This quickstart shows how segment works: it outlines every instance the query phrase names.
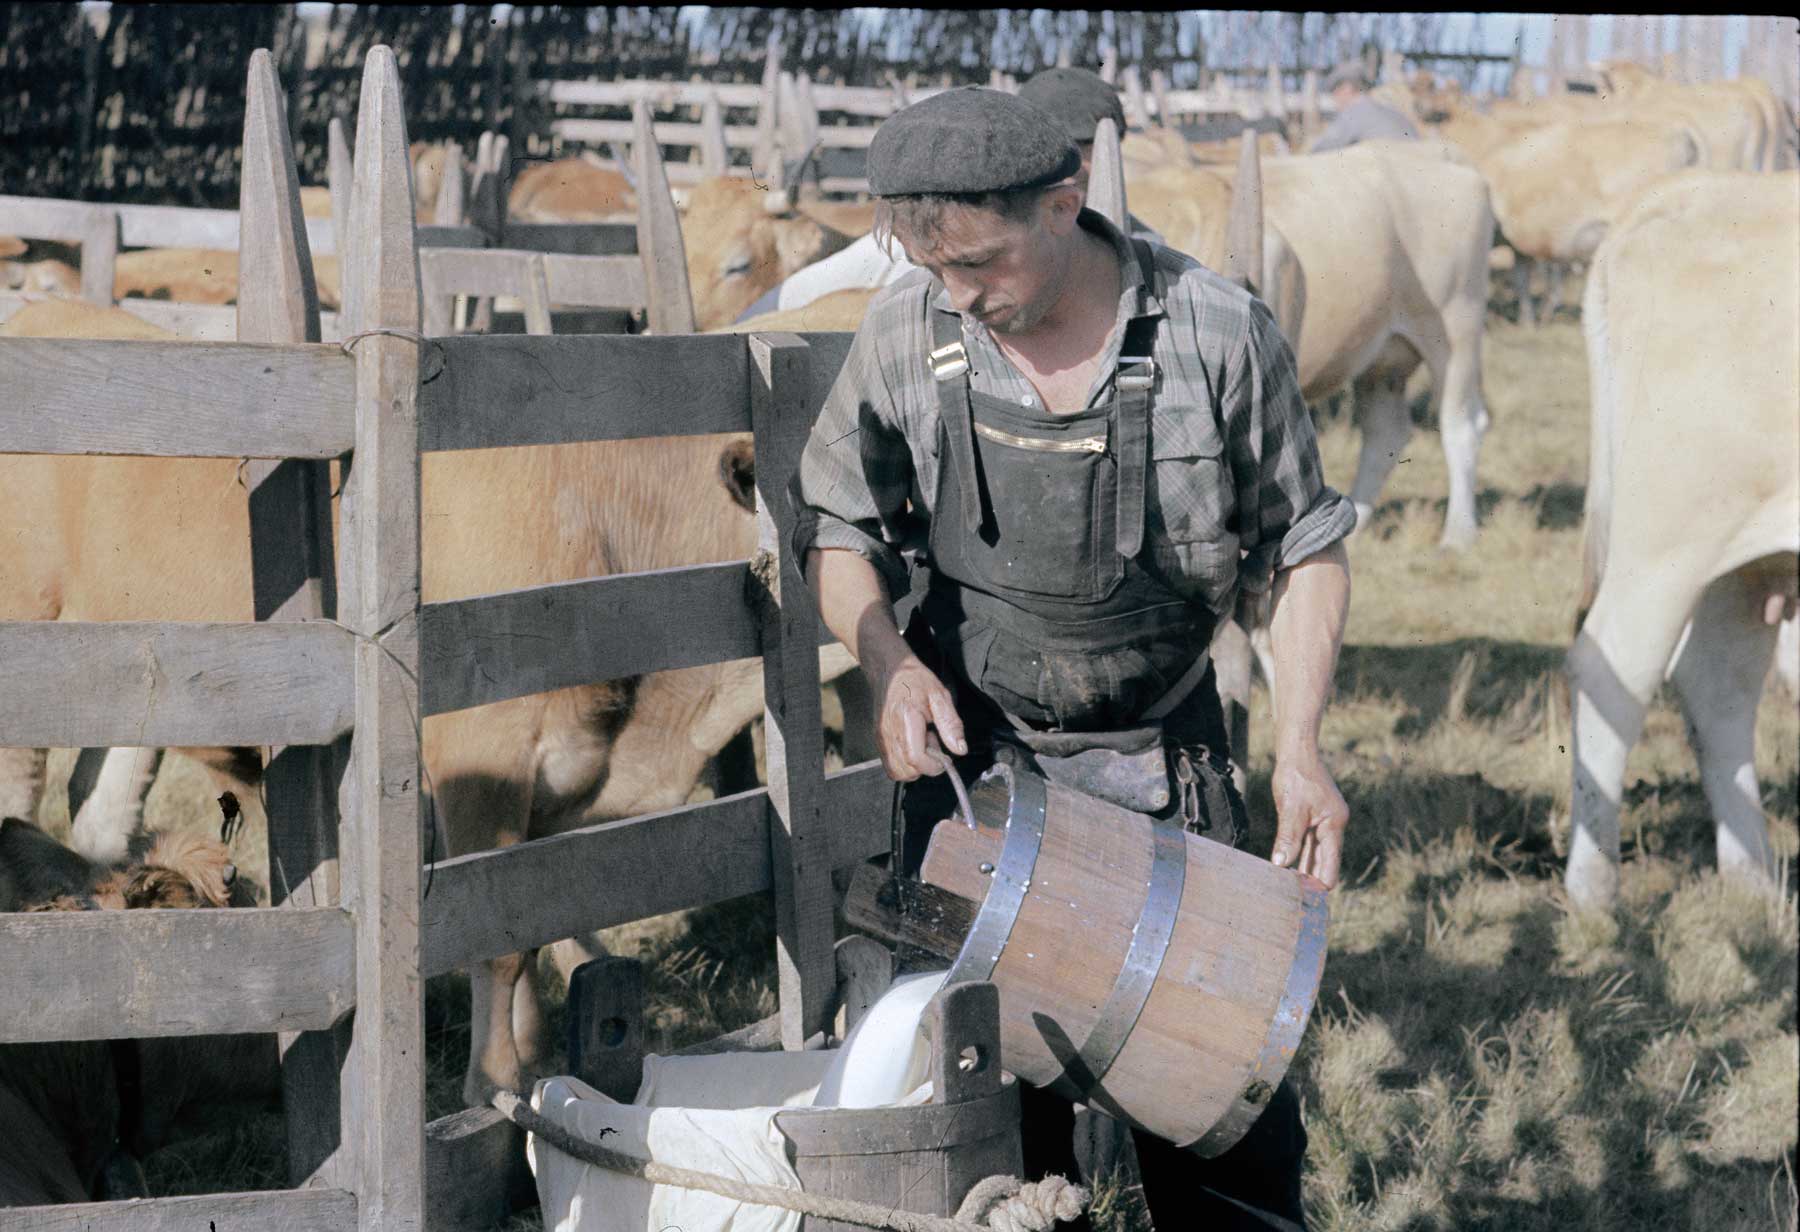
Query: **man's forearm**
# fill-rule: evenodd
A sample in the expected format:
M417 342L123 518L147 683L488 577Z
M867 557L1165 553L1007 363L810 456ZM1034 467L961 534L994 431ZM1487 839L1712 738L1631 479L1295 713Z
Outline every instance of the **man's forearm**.
M1278 762L1315 760L1319 755L1320 727L1345 626L1350 590L1347 556L1341 541L1276 574L1270 644L1275 668L1276 755Z
M912 652L894 623L891 604L879 573L867 559L848 549L812 549L807 553L806 575L818 600L821 619L872 679L889 671Z

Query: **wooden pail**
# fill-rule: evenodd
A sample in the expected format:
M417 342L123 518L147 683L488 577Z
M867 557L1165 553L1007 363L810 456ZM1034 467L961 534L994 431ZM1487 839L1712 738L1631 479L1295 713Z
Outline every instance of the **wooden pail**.
M1313 1005L1326 956L1327 892L1315 879L1077 792L1002 762L971 788L975 828L956 818L935 826L920 879L981 905L951 971L950 981L989 980L1000 989L1001 1041L1008 1069L1034 1085L1048 1087L1209 1158L1236 1144L1266 1106L1293 1057Z

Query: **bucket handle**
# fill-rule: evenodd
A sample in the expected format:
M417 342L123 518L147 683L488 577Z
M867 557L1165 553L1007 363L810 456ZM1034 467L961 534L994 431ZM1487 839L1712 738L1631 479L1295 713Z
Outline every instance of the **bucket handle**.
M954 790L964 824L972 831L978 829L967 790L950 757L941 746L935 732L927 731L927 753L936 758L942 767L942 773L947 776Z

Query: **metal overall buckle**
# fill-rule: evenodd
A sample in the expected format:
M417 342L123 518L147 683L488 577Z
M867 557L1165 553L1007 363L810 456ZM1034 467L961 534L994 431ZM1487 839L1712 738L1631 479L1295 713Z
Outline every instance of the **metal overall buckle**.
M956 341L930 352L929 362L936 380L945 381L961 376L969 370L969 364L966 352L961 341Z
M1122 392L1146 391L1152 387L1155 377L1155 366L1152 356L1125 356L1121 355L1118 365L1119 369L1116 379L1116 386Z

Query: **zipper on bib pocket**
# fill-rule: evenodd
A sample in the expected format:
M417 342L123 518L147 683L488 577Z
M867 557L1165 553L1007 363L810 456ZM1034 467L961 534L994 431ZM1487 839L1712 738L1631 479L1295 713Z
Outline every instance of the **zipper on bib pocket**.
M976 421L974 428L976 433L988 439L1013 447L1048 452L1084 452L1102 454L1106 452L1106 435L1065 440L1051 440L1018 436Z

